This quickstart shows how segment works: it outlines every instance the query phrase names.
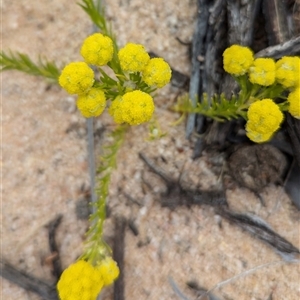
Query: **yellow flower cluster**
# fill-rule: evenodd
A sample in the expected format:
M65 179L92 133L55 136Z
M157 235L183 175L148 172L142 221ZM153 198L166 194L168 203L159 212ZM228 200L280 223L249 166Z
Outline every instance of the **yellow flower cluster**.
M248 120L246 126L247 135L249 139L257 143L261 143L270 140L273 135L279 128L283 120L283 114L278 106L270 99L262 99L264 100L259 100L251 104L248 110L247 114Z
M250 82L254 84L258 84L262 86L268 86L272 85L275 81L275 62L273 59L269 58L259 58L254 60L253 64L250 66L249 71L249 78Z
M104 286L108 286L108 285L112 284L119 275L119 271L120 272L116 262L110 257L109 256L102 260L100 264L97 268L100 272L102 275L103 282Z
M236 76L240 76L243 75L248 72L249 68L252 64L254 59L252 49L251 51L248 47L244 47L239 45L232 45L224 51L223 56L223 60L224 70L228 73Z
M85 60L85 62L72 62L63 69L59 77L59 83L69 94L77 94L78 98L76 103L78 108L84 117L94 117L98 116L103 112L106 105L105 93L101 90L93 87L95 81L94 76L94 71L87 64L92 64L100 66L107 64L112 59L113 51L113 43L110 38L99 33L97 33L90 36L85 39L81 48L81 54Z
M139 90L135 90L127 93L122 96L116 98L112 103L109 110L110 115L113 117L116 123L127 123L131 125L138 125L142 123L146 122L150 120L153 114L155 106L154 105L153 98L148 94Z
M68 93L73 94L80 94L84 93L90 89L94 83L94 73L92 69L84 62L72 62L63 69L59 78L59 83Z
M66 269L65 269L60 278L57 285L58 295L59 293L60 300L95 300L104 286L109 285L119 276L119 269L115 261L111 257L107 257L97 266L93 267L90 263L83 260L80 260L71 265Z
M160 88L164 86L168 83L170 82L171 76L171 70L168 64L161 58L152 58L146 66L142 73L142 78L147 85L152 86L156 86Z
M94 71L87 65L90 64L101 66L107 64L112 59L113 53L113 43L110 38L99 33L95 33L85 39L80 52L85 61L86 62L73 62L69 64L63 69L59 78L59 83L69 94L78 94L78 98L76 104L83 116L87 118L99 116L104 111L106 104L105 92L98 88L93 87L95 81L94 76Z
M249 74L249 82L263 86L270 86L277 82L286 88L294 88L300 85L300 57L291 57L287 56L283 57L276 62L270 58L258 58L254 60L252 49L238 45L232 45L223 52L223 62L224 70L228 73L238 77L247 73Z
M300 119L300 57L285 56L275 62L272 58L260 58L254 59L252 51L249 48L237 45L232 45L223 52L223 63L225 71L235 76L234 78L239 84L241 88L239 95L240 107L248 107L247 116L242 116L248 120L246 126L247 135L252 141L260 143L268 141L279 127L283 119L283 115L282 111L287 111L294 117ZM287 90L289 94L286 100L286 94ZM274 101L281 103L278 106ZM258 101L263 98L267 98L260 101ZM253 104L253 99L256 99Z
M101 115L104 110L106 105L106 101L104 92L100 89L96 88L92 88L86 93L78 96L77 103L76 101L77 107L83 116L87 118L94 117Z
M290 114L294 117L298 119L300 119L300 87L298 87L288 95L289 108L288 110Z
M150 56L149 55L146 51L143 45L138 44L128 43L123 48L119 50L118 55L118 56L122 70L126 72L141 72L146 66L150 60Z
M164 86L170 82L171 76L171 69L169 65L161 58L154 58L150 59L150 57L143 46L139 44L128 43L119 51L118 55L121 67L123 71L131 73L137 72L141 72L142 76L142 80L149 86L154 86L160 88Z
M77 94L78 98L76 103L77 107L83 116L87 118L96 117L102 114L106 106L106 99L112 100L110 107L109 112L117 123L127 123L131 125L137 125L150 120L154 111L154 105L152 97L148 94L159 88L164 86L171 80L171 67L161 58L150 58L143 45L130 43L126 44L118 53L118 59L113 55L114 47L113 42L110 38L99 33L95 33L85 39L80 52L86 62L73 62L69 64L63 69L59 78L60 85L70 94ZM100 67L109 63L115 73L117 80L113 79L104 72ZM98 66L101 74L100 82L95 82L94 75L94 71L87 65L92 64ZM115 95L117 91L120 95ZM118 68L114 69L117 64ZM121 67L121 74L116 74L120 72Z
M285 56L276 62L276 80L285 87L288 88L300 87L300 58L298 57L293 57Z
M98 66L103 66L105 65L112 59L113 55L113 43L111 39L107 36L105 36L100 33L95 33L84 40L83 44L81 48L80 52L86 63Z

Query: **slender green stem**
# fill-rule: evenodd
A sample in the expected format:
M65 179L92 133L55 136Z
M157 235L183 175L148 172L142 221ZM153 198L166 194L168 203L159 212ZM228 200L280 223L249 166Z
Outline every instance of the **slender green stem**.
M90 223L91 225L87 233L86 248L81 258L89 260L91 263L95 264L104 256L111 252L109 247L103 239L103 228L106 217L106 202L109 192L109 186L112 172L116 166L117 153L123 142L128 127L124 125L120 125L110 134L113 139L111 144L105 148L106 152L101 158L101 164L97 171L99 178L97 186L97 192L98 198L93 204L93 212L90 217Z
M86 122L87 122L88 149L89 169L90 181L91 199L92 203L95 203L97 198L95 190L95 174L96 174L95 170L95 166L94 147L94 137L93 122L93 118L88 118ZM95 211L95 209L93 205L93 214Z

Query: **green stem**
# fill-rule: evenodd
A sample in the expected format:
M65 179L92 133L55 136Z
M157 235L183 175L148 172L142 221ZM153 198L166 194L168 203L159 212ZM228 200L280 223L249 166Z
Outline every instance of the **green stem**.
M238 77L234 77L236 81L237 81L241 88L240 95L241 98L244 102L247 98L248 89L247 86L247 77L246 75L242 75Z
M102 258L111 252L110 248L103 239L103 230L104 222L106 218L106 202L109 192L109 186L112 172L116 165L117 154L124 140L125 134L128 127L124 125L120 125L110 134L113 139L112 144L105 148L108 152L101 157L102 164L98 170L99 178L99 182L97 191L98 197L97 201L93 204L94 208L89 220L91 225L87 233L86 246L83 254L81 258L89 261L93 264L95 264Z

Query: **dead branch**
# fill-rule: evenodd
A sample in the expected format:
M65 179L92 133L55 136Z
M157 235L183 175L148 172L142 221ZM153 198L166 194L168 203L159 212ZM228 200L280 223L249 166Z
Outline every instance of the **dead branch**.
M41 299L50 300L59 300L55 284L50 284L27 273L23 271L16 268L8 262L2 259L0 260L1 268L1 276L6 279L12 282L22 288L28 291L33 292L37 294L43 298Z
M264 221L253 215L238 214L225 209L218 209L217 212L219 215L226 219L230 222L238 226L242 229L248 232L256 238L261 240L270 246L286 261L292 261L299 257L300 251L293 245L284 238L270 228Z
M268 47L260 51L255 54L255 57L271 57L275 59L279 59L283 56L291 56L300 55L300 36L291 39L283 43Z
M52 261L53 269L52 273L55 277L57 282L60 277L62 273L62 268L59 254L59 250L55 239L56 231L61 222L62 218L62 215L58 215L55 219L48 224L48 233L49 243L49 247L51 254L54 254L54 257Z
M119 267L120 271L120 273L119 277L114 283L114 300L125 300L124 289L125 291L125 282L124 278L125 278L124 274L125 270L124 262L125 240L125 235L126 223L127 223L126 219L121 217L122 218L117 218L115 221L115 232L113 250L114 259L117 263Z

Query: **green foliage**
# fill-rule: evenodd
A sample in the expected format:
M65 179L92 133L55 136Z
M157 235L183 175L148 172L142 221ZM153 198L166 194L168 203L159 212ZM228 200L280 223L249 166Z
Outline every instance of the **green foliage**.
M94 0L81 0L78 4L89 16L93 23L99 28L101 32L108 36L112 38L112 33L110 28L108 28L105 17L103 6L101 2L101 0L97 0L95 5Z
M60 70L59 69L54 62L50 62L46 60L42 60L40 56L38 63L34 63L29 57L28 55L24 54L18 52L14 53L11 50L8 54L2 51L0 54L0 63L1 71L10 70L16 70L32 75L37 76L41 76L50 79L56 83L60 74Z
M142 76L141 76L140 72L137 72L133 73L129 73L130 79L135 85L140 90L146 93L150 94L156 90L157 89L150 86L149 86L142 80Z
M175 111L186 113L198 113L204 115L220 122L224 122L226 120L236 119L237 118L242 117L246 120L246 113L249 104L245 104L243 98L234 96L229 100L226 99L224 94L218 95L214 95L210 100L205 92L204 93L200 103L199 101L195 108L187 95L180 98L174 108Z

